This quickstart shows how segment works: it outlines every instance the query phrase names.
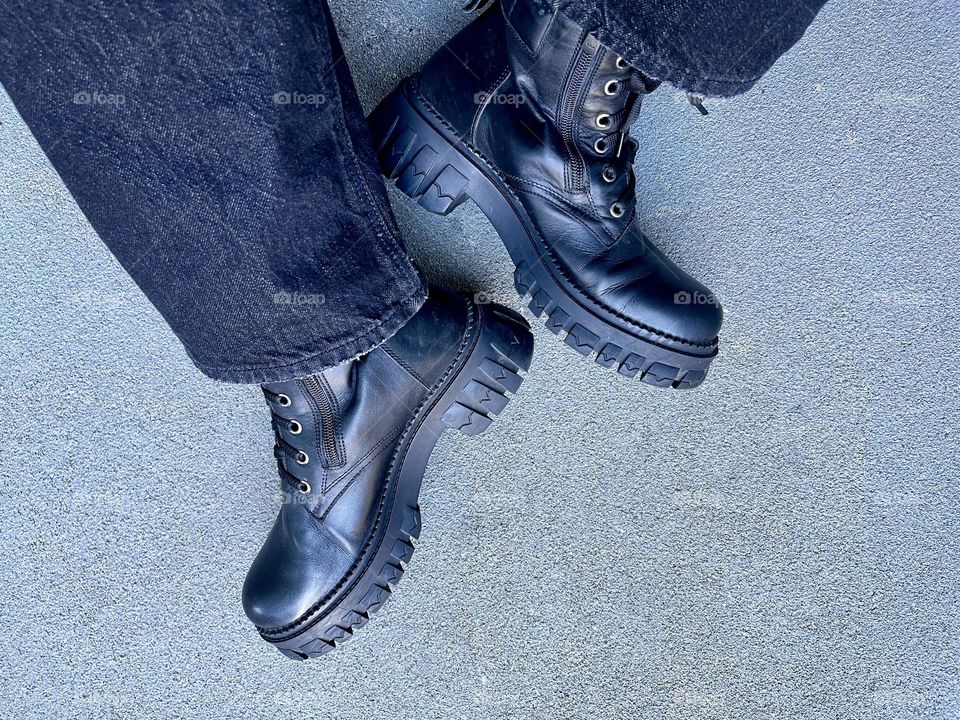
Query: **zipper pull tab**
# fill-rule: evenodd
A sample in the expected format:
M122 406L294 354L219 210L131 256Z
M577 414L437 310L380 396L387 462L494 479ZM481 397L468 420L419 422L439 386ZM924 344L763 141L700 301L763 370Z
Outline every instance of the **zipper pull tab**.
M703 103L704 99L702 95L691 93L687 93L687 98L690 104L697 108L701 115L708 115L708 112Z

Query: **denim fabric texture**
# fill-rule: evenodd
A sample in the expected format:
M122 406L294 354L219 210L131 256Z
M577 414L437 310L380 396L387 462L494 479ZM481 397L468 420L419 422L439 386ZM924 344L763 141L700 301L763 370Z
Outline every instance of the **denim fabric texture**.
M325 0L126 0L39 0L0 6L0 81L96 231L167 321L197 366L210 377L229 382L271 382L309 375L366 352L394 334L422 305L427 286L408 258L376 166L363 114ZM698 94L731 95L746 90L798 39L825 0L744 0L610 3L605 0L553 0L567 14L646 73Z
M426 286L409 261L370 148L365 120L326 5L310 0L193 0L83 1L39 0L0 6L0 81L92 225L180 338L197 367L213 378L235 382L277 381L311 374L366 352L396 332L422 304Z
M634 0L533 0L557 8L572 20L597 36L599 40L646 74L698 95L718 97L734 96L750 89L781 55L800 39L826 0L668 0L653 2Z

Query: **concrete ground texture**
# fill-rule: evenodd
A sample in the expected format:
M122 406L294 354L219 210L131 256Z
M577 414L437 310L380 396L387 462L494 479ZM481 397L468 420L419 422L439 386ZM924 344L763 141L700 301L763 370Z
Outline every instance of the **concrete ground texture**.
M242 579L275 516L279 499L268 413L257 387L214 384L193 368L179 343L89 226L4 94L0 96L0 395L5 412L0 441L0 718L262 718L569 719L940 719L960 717L960 605L958 527L960 144L960 12L953 0L863 3L832 0L800 43L744 98L709 103L705 118L667 87L649 97L637 125L640 223L653 241L718 294L726 309L720 354L703 386L689 393L659 391L586 362L537 323L534 365L514 402L482 437L443 436L420 495L425 527L412 564L392 599L352 641L321 660L293 664L259 639L239 607ZM456 3L336 2L332 5L365 105L369 108L467 21ZM413 256L430 277L519 308L509 258L488 222L471 203L440 219L390 191Z

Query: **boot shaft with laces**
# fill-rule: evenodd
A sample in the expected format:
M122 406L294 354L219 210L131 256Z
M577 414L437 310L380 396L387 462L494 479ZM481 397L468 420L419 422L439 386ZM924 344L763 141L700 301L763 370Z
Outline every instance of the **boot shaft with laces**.
M365 356L309 377L261 386L270 409L276 440L274 448L284 497L277 519L248 573L243 590L244 609L263 637L291 659L304 659L327 653L350 636L383 604L402 575L420 531L419 488L431 452L440 434L449 427L474 436L487 428L519 386L532 356L532 337L525 322L516 313L496 304L478 304L466 297L433 287L426 303L398 333Z
M645 96L659 85L564 16L533 0L505 0L474 20L378 106L369 119L382 170L407 194L433 213L446 214L468 199L475 201L492 222L516 264L515 284L519 293L530 296L529 308L572 348L600 364L659 387L690 388L701 384L716 353L722 310L710 290L673 264L637 227L633 163L638 144L628 135Z
M554 186L594 204L617 219L624 217L634 201L631 169L637 146L628 132L639 113L644 96L660 84L631 67L618 55L562 15L541 10L532 3L517 2L504 6L503 21L508 31L503 34L514 85L535 115L548 121L534 126L523 120L524 126L546 133L555 132L559 137L553 141L563 146L561 174L550 178ZM566 73L556 71L567 67Z

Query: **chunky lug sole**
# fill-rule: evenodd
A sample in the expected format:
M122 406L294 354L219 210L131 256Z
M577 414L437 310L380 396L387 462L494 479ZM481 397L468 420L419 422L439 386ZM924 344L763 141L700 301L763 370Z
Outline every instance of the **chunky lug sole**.
M597 303L561 274L519 200L490 163L464 141L419 94L414 78L408 78L380 103L368 119L382 173L395 182L398 189L431 212L445 216L468 199L473 200L494 225L516 266L514 284L521 297L530 296L529 308L555 334L563 333L566 344L587 358L593 354L596 363L658 387L688 389L701 384L717 351L716 343L706 346L687 343L625 321Z
M508 403L509 395L517 391L523 380L521 372L530 368L534 339L525 320L514 311L496 304L478 305L464 299L469 305L469 327L455 360L418 408L399 441L387 473L379 512L367 544L354 570L341 583L342 589L316 610L298 620L296 629L283 634L260 630L262 638L273 644L287 657L298 660L324 655L352 636L389 597L394 586L399 582L414 551L414 540L419 537L421 526L418 499L421 483L430 456L443 430L452 428L468 435L477 435L485 430Z

